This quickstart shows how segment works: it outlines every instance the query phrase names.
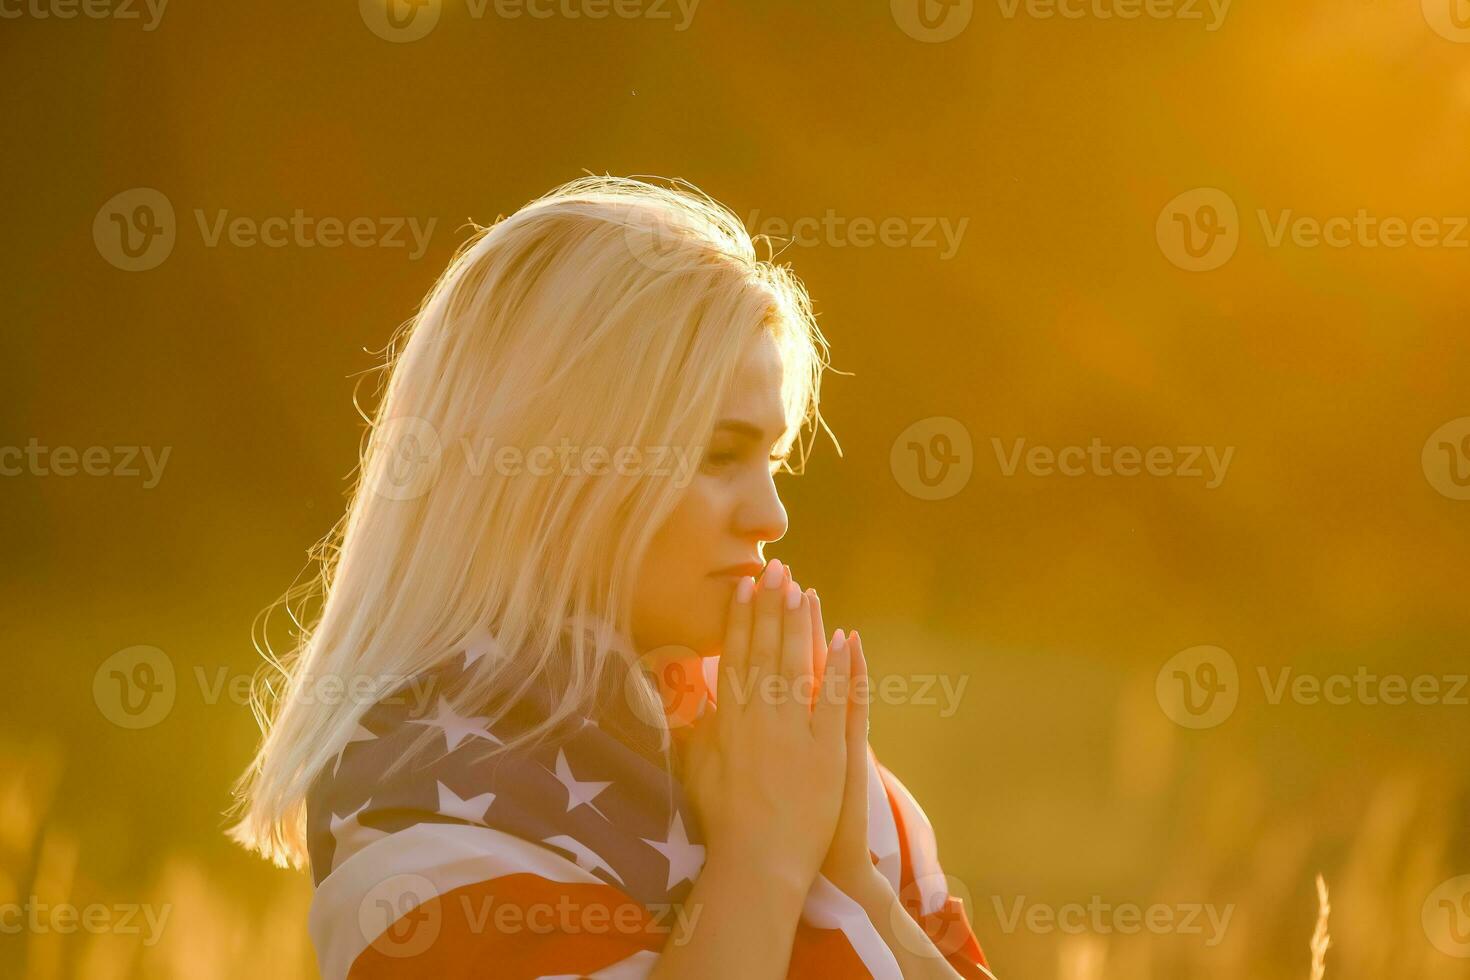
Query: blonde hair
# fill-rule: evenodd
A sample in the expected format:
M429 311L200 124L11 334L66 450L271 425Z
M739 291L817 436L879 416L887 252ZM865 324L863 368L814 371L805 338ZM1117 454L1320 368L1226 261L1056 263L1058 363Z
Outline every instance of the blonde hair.
M305 797L314 778L343 746L372 702L416 675L446 663L487 633L499 655L478 658L452 701L457 712L511 703L539 680L558 694L545 723L495 749L506 752L592 712L611 667L628 663L633 580L652 537L684 491L665 467L612 475L550 467L549 473L491 465L498 447L674 447L698 461L743 350L765 329L776 339L784 367L781 393L789 430L780 451L790 449L807 423L820 423L819 388L828 353L803 286L788 267L757 258L754 243L735 214L681 180L666 188L631 178L591 176L571 181L472 235L386 350L381 399L369 423L346 513L311 554L317 572L262 613L284 606L298 628L290 653L277 659L267 637L252 703L264 734L256 756L238 782L234 839L284 867L305 864ZM664 721L657 690L642 678L631 690L647 717ZM328 698L321 692L355 689L365 696ZM315 602L320 615L310 624L304 605Z

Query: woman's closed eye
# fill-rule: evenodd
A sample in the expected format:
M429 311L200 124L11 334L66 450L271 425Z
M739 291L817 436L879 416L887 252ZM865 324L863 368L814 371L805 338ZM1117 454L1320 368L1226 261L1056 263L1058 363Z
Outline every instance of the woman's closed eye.
M704 463L713 468L721 468L740 463L746 454L740 451L724 450L706 453L704 457ZM789 458L789 454L769 454L768 459L768 465L774 472L784 466Z

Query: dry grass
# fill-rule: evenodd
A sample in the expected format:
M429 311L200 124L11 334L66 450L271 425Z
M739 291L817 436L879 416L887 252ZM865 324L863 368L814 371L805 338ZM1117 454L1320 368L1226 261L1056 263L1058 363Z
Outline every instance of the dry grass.
M1319 907L1319 914L1310 945L1312 956L1311 980L1322 980L1326 970L1326 955L1330 946L1329 927L1330 906L1328 898L1328 892L1324 878L1319 874L1316 879Z

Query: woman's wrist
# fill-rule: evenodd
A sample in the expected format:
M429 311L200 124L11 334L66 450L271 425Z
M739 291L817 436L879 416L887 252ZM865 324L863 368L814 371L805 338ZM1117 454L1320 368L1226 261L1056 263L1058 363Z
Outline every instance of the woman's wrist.
M798 876L756 856L747 860L740 850L722 852L712 848L684 904L692 925L689 932L664 944L649 980L697 976L711 980L774 980L787 975L807 889L799 886Z
M815 876L802 870L791 863L770 859L765 851L745 852L739 849L728 851L711 849L702 875L712 872L721 880L757 883L764 893L779 901L794 903L799 908L804 903Z

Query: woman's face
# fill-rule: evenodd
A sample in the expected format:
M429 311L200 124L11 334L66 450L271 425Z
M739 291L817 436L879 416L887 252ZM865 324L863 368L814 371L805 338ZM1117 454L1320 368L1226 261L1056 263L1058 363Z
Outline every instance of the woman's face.
M676 507L657 532L639 570L633 602L633 639L640 655L663 648L680 647L706 657L719 653L731 593L740 574L757 575L763 562L762 545L780 539L787 530L787 516L774 483L773 448L784 432L785 420L781 397L782 365L774 339L764 331L741 362L729 394L723 403L700 466ZM730 567L747 565L733 573Z

